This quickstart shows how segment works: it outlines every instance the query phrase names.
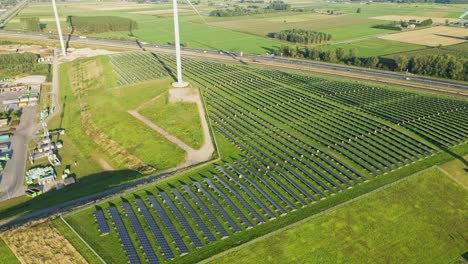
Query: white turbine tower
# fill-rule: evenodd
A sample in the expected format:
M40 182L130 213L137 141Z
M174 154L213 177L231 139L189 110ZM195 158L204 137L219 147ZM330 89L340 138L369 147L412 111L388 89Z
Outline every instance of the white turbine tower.
M183 81L182 78L181 54L180 45L179 26L177 0L173 0L173 4L174 24L175 44L176 56L177 78L177 81L173 83L172 84L173 87L177 87L180 88L188 86L188 83Z
M52 0L52 4L55 18L57 30L58 31L59 39L61 47L62 55L65 56L67 55L66 50L64 43L62 32L57 9L56 5L56 1L54 0Z

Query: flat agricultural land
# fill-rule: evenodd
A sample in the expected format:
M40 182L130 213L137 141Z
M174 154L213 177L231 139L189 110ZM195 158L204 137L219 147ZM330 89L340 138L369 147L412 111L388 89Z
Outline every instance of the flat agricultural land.
M449 54L459 58L464 58L468 59L468 42L464 42L462 43L453 45L428 48L429 49L423 49L405 52L397 53L392 54L385 57L393 58L403 55L409 57L415 56L434 55L442 55Z
M332 49L342 48L346 50L349 50L353 48L357 49L358 56L380 56L388 54L407 52L422 50L426 50L427 46L397 41L385 40L378 38L371 38L369 39L354 41L348 43L344 43L321 46L323 50Z
M468 217L468 191L460 186L437 169L432 169L421 174L359 200L349 203L344 206L278 232L221 256L213 258L209 263L280 263L293 261L299 263L313 262L324 263L453 263L460 259L468 247L468 227L465 222Z
M288 43L266 37L269 32L277 32L284 29L299 28L321 31L334 35L332 42L347 42L365 38L374 39L382 35L394 33L390 30L380 29L373 27L383 22L372 18L384 16L426 16L434 19L457 18L464 6L455 5L378 3L364 5L357 3L348 4L336 3L315 2L290 1L292 7L307 7L314 8L315 12L281 12L257 15L229 17L210 17L205 15L218 7L201 3L195 7L202 14L202 18L188 5L179 5L181 36L181 42L188 47L222 50L260 54L270 53L282 45ZM138 4L123 2L67 2L58 4L59 12L63 22L67 16L119 16L133 19L139 23L139 29L133 30L131 35L129 31L120 31L95 34L90 34L87 36L118 39L134 40L133 36L142 41L153 43L165 44L173 42L173 25L171 4ZM20 32L22 28L19 18L37 16L45 26L44 32L56 31L52 10L47 3L32 3L5 27ZM364 46L361 54L382 55L386 54L378 51L395 44L382 39L379 46L370 50ZM397 44L394 52L402 52L411 49ZM327 14L327 10L334 10L334 15ZM357 8L361 8L362 13L356 13Z
M397 41L430 46L447 45L451 45L466 42L466 38L468 35L468 29L464 28L456 27L439 26L437 27L430 28L419 30L409 31L400 33L392 34L380 37L381 39Z
M431 17L411 16L406 16L390 15L387 15L383 16L371 17L371 19L383 20L388 21L408 21L412 20L421 21L428 19L432 19L434 23L439 24L445 24L447 20L449 23L453 23L462 21L461 19L453 18L435 18Z

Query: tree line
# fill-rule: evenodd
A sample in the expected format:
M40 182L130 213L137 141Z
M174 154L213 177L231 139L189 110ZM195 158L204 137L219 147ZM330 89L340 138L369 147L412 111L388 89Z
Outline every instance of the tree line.
M138 23L132 19L120 17L112 16L106 16L84 17L70 16L66 19L68 23L73 30L82 33L100 33L112 31L127 31L131 32L136 29L138 29Z
M0 54L0 76L7 78L14 77L25 73L28 74L34 74L47 75L49 71L49 65L43 64L38 64L38 58L36 54L25 52L27 53L16 53Z
M234 6L234 8L218 9L210 11L210 16L219 17L230 17L234 16L253 15L267 13L275 11L290 10L290 5L281 1L274 1L264 8L260 8L257 6L241 7L243 6Z
M378 68L387 70L398 71L437 77L447 78L455 80L468 80L468 61L464 58L454 56L450 54L440 55L421 55L410 57L402 55L398 56L393 59L383 58L377 56L363 57L359 57L357 49L353 48L347 51L343 48L323 50L317 47L304 47L283 45L273 53L278 56L297 58L303 58L317 61L321 61L335 63L344 63L350 65L359 66L369 68Z
M332 39L332 35L326 33L309 30L301 29L290 29L277 32L269 33L268 36L272 38L276 38L282 40L290 42L306 44L321 44L329 41Z
M20 23L22 26L23 31L25 31L38 32L42 30L40 25L40 21L39 17L23 17L21 18L20 19Z

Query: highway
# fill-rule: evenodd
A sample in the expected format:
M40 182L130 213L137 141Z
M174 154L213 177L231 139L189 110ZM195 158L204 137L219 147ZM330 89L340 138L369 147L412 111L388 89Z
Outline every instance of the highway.
M248 59L274 63L278 63L293 66L321 68L330 72L335 72L336 75L360 74L375 78L382 78L404 82L409 84L435 86L442 88L462 90L468 92L468 84L449 80L438 79L413 75L408 75L404 73L395 72L364 68L339 64L335 64L306 60L295 59L279 57L273 57L265 55L243 54L242 55L227 51L191 48L182 48L182 51L200 55L198 56L209 55L212 57L218 57L242 59ZM83 38L72 36L69 43L91 45L138 49L143 48L147 50L151 50L163 52L173 52L174 46L151 44L143 42L117 40L89 38ZM18 32L0 30L0 36L25 39L31 39L41 41L48 40L52 40L49 35L45 34Z

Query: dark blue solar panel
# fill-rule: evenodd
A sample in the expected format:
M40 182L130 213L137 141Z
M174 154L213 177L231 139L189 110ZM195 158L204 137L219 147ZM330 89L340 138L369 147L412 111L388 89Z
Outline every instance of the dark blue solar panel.
M199 183L198 182L194 182L194 184L198 191L203 193L203 194L216 209L223 217L229 224L233 229L235 233L241 231L239 227L233 220L219 203L204 187Z
M175 257L174 256L168 244L159 227L148 210L146 206L141 199L137 198L135 201L146 222L161 248L163 254L166 258L167 259L172 259Z
M227 176L230 181L232 181L252 199L268 216L270 218L275 218L275 216L271 210L265 206L263 202L259 199L245 186L235 177L234 177L228 173L225 169L219 166L216 166L216 170L217 169L222 172L225 176Z
M249 175L245 174L242 173L239 169L228 163L227 164L230 168L240 175L241 175L256 189L273 205L277 208L277 210L283 214L287 212L278 204L255 183L250 177L250 175L256 178L258 180L265 186L274 194L279 198L287 205L292 209L296 209L296 207L279 192L267 181L258 175L248 168L243 167L243 166L240 162L236 161L235 161L240 167L247 169L245 170L251 174Z
M165 202L171 210L178 220L182 227L185 231L195 246L196 248L200 248L203 246L201 242L197 236L196 235L191 226L190 226L185 218L169 197L165 192L160 192L160 195Z
M229 197L228 197L212 183L209 179L205 178L204 177L204 181L208 184L209 188L213 189L228 205L231 209L248 228L251 228L253 225L234 203L231 201ZM208 196L212 196L206 191L204 191L204 194ZM237 229L234 227L235 223L233 222L234 224L231 223L231 227L232 226L235 231ZM203 191L205 189L201 188L199 188Z
M216 240L212 233L211 232L205 224L200 217L191 206L180 193L177 189L173 188L171 190L176 197L181 203L182 205L185 209L190 215L195 222L198 227L199 227L210 242L215 242Z
M187 247L183 241L180 235L176 229L174 225L166 213L161 206L152 195L147 195L148 199L152 205L155 210L157 214L161 219L164 224L172 237L173 238L176 245L179 249L181 253L182 254L186 254L189 252Z
M226 165L243 178L255 189L266 199L282 214L286 214L286 211L274 200L261 188L257 185L257 183L253 181L250 177L243 173L238 169L231 164L230 163L226 163ZM284 198L281 194L274 189L267 181L263 182L265 186L269 187L269 189L281 199Z
M102 210L99 209L95 211L95 216L98 226L101 235L108 234L110 231L109 227L106 221L104 214Z
M209 219L210 221L215 227L221 235L221 236L225 237L229 236L229 235L222 225L209 209L207 207L203 202L187 185L183 185L182 187L189 195L200 208Z
M117 209L115 206L110 206L108 209L118 234L121 242L127 255L128 261L132 264L139 264L140 260L132 243L129 235L124 225Z
M149 263L152 264L158 264L159 262L149 241L137 217L128 202L124 201L122 204L122 206L127 215L127 216L130 221L131 225L144 252Z
M219 182L234 195L245 208L261 223L264 223L265 221L248 203L237 191L229 185L223 180L219 177L217 175L213 174L213 177Z

